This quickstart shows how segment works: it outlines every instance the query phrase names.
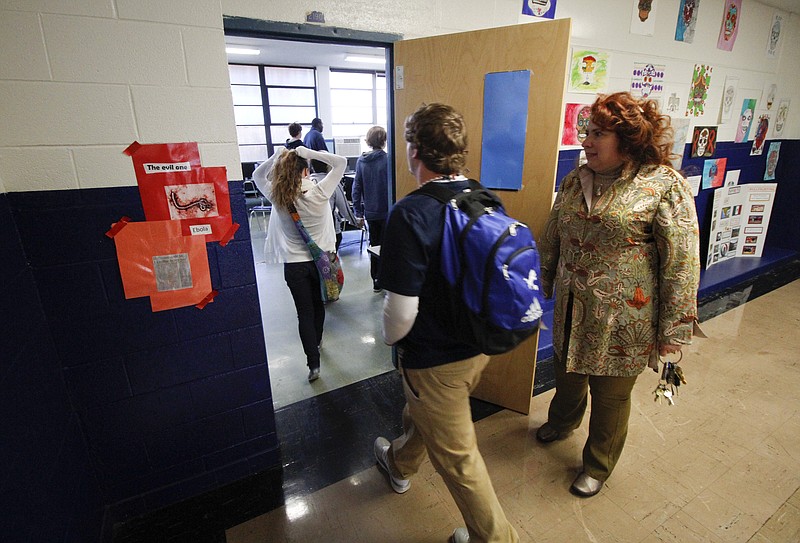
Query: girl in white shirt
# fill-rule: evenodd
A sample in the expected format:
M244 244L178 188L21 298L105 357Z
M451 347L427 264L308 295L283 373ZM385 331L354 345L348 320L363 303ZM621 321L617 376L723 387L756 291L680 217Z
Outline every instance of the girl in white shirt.
M335 233L329 201L341 179L347 164L346 158L328 153L315 151L302 146L292 150L280 149L254 171L253 178L260 191L272 204L265 248L265 258L268 263L284 263L284 277L292 295L297 311L299 332L309 369L308 381L314 381L319 377L320 365L319 345L322 339L325 311L320 292L320 278L308 247L298 231L288 209L289 204L293 203L309 235L323 251L335 251ZM329 173L316 184L309 175L308 162L311 158L330 165Z

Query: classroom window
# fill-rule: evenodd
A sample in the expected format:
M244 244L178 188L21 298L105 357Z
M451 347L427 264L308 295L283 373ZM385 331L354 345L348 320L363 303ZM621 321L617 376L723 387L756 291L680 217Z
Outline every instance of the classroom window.
M331 114L331 137L357 137L362 139L362 151L368 151L367 147L363 140L368 129L375 125L387 126L386 107L386 80L384 72L331 70L330 76Z

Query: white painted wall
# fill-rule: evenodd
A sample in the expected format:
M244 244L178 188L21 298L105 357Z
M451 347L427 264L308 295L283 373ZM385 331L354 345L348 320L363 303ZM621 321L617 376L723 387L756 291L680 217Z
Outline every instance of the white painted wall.
M302 24L307 10L323 11L328 26L400 34L409 38L532 22L520 14L520 0L207 0L83 0L75 3L58 0L0 0L0 185L0 192L136 185L133 170L122 150L134 140L142 142L198 141L204 166L226 166L232 180L240 174L222 28L222 14ZM765 50L773 9L753 0L744 0L742 22L733 52L718 51L716 45L724 0L702 0L694 44L677 43L673 38L679 0L657 0L657 34L647 37L629 34L631 0L559 0L557 17L573 17L573 45L604 49L611 53L611 90L627 89L632 61L660 61L667 65L667 84L687 87L694 62L714 65L708 114L696 122L715 125L725 74L740 77L740 97L759 97L765 79L776 78L780 96L793 100L785 137L800 138L800 80L797 53L800 49L800 17L789 13L779 61L766 58ZM720 140L733 140L734 122L720 126ZM587 96L567 96L565 101L579 101ZM511 42L508 47L526 47Z

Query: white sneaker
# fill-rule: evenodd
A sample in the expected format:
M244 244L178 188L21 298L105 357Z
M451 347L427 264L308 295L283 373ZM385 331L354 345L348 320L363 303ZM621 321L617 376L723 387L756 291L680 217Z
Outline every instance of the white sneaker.
M310 369L308 376L308 382L313 382L317 380L320 376L320 368L312 368L314 369Z
M449 540L450 543L469 543L470 539L469 533L467 529L463 527L455 529Z
M389 441L383 437L378 437L374 443L374 452L376 460L380 468L388 474L391 486L394 491L399 494L404 493L410 489L410 480L397 478L393 476L389 468L388 459L388 452L390 445Z

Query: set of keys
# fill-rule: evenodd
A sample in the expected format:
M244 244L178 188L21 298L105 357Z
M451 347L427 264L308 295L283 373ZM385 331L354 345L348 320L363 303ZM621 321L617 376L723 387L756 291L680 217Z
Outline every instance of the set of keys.
M660 380L654 392L654 401L660 403L665 400L668 405L674 405L673 397L677 395L680 384L687 384L682 370L678 364L673 362L665 361Z

